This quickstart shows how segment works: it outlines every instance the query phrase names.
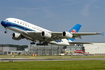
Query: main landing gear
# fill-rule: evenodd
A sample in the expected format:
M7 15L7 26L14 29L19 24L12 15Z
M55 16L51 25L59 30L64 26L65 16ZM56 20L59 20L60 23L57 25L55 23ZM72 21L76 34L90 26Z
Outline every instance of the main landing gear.
M47 43L49 42L41 42L43 43L38 43L35 45L44 45L44 46L49 44Z
M35 42L31 42L30 44L35 44Z
M31 44L41 45L45 45L43 46L48 45L48 42L42 42L38 43L32 42L29 44L33 45Z

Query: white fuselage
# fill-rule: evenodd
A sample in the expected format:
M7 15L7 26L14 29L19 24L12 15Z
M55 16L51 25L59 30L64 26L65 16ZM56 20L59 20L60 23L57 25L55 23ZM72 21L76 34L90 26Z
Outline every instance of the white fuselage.
M31 29L29 31L30 31L43 32L41 31L52 32L48 30L40 27L27 22L19 19L13 18L7 18L6 20L10 22L14 23L20 26L24 26L22 27L27 28L26 30L24 29L25 30L21 29L16 30L18 29L15 30L15 28L13 28L13 31L16 31L17 33L17 30L20 34L21 31L28 31L27 29ZM11 30L11 27L7 27L10 28Z

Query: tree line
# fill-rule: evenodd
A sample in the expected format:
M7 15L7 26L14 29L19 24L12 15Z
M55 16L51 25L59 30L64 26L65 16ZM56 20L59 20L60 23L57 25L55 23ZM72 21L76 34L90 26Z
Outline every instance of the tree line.
M28 48L28 45L20 45L8 44L0 44L0 47L16 47L18 51L19 50L24 50L24 48Z

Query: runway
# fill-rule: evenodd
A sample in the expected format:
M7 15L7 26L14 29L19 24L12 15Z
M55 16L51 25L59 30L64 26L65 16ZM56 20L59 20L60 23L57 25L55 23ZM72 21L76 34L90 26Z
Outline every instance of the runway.
M0 58L0 61L67 61L80 60L105 60L105 58L75 58L63 59L31 59L27 58L29 59L25 58Z

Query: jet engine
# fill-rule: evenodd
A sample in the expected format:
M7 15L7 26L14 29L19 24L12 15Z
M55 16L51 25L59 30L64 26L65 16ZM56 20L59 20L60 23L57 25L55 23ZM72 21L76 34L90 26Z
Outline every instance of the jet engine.
M66 37L67 38L72 38L74 36L69 32L64 31L62 34L62 36Z
M51 38L52 34L51 36L51 33L46 32L42 31L41 37L42 36L46 38Z
M13 33L12 35L12 39L17 40L18 40L22 39L22 35L19 33Z

